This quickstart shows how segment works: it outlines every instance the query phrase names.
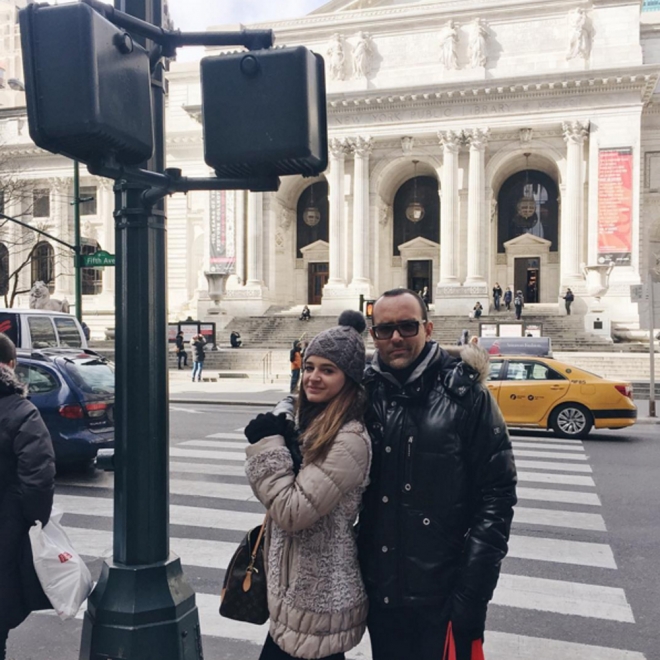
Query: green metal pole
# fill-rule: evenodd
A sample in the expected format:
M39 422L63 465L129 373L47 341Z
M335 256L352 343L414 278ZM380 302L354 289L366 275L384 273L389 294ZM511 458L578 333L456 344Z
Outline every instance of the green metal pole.
M80 212L80 187L79 162L74 160L73 192L74 196L74 200L73 204L74 210L74 248L75 254L74 258L75 262L75 313L78 321L82 323L82 275L81 252L81 235Z

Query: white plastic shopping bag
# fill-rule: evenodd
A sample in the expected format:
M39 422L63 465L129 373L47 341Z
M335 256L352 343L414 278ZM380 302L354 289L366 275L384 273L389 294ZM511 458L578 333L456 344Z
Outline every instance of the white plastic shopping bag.
M44 527L39 523L30 529L30 539L35 570L44 591L60 618L67 619L74 617L93 589L92 577L86 565L73 548L60 522L64 512L54 506L48 524Z

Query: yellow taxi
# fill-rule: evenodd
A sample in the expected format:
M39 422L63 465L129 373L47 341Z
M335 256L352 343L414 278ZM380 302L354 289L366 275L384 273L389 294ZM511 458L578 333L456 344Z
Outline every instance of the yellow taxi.
M508 425L514 427L530 427L552 429L556 435L565 438L582 438L588 435L592 428L603 429L618 429L633 425L637 417L637 410L632 397L632 387L630 383L604 379L594 374L550 358L525 355L491 355L489 375L487 385L491 393L496 399Z

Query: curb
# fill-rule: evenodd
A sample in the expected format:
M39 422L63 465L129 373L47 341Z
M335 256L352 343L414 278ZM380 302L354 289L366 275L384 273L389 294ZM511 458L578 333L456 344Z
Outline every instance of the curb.
M660 424L660 418L656 417L642 417L637 419L636 424L647 425L656 425ZM633 427L629 427L627 428L631 428Z
M231 405L240 406L261 406L274 408L277 404L277 402L258 401L215 399L189 399L169 398L169 404L183 404L206 405L220 405L227 406Z

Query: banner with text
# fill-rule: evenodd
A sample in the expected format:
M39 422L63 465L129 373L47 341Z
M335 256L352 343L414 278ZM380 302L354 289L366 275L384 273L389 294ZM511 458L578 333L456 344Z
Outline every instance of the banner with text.
M235 266L234 210L234 193L229 191L210 191L209 238L210 243L209 260L209 271L213 273L233 273Z
M598 217L598 264L614 262L616 266L627 266L631 264L632 239L632 208L633 194L632 187L633 157L632 148L599 149Z

